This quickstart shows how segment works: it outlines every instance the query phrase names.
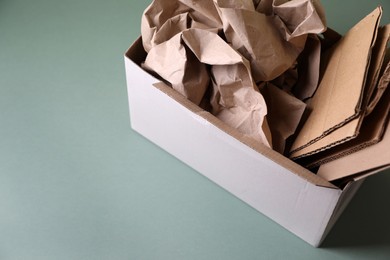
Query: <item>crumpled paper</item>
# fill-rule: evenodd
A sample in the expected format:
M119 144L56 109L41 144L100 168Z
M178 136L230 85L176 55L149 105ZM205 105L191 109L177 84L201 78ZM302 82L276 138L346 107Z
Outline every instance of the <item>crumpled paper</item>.
M218 0L214 0L221 17L224 33L228 42L246 58L250 61L253 75L256 82L263 81L269 81L281 75L293 65L304 48L308 33L321 33L326 29L324 16L322 10L319 6L317 1L300 0L290 1L273 1L272 6L267 8L269 15L257 11L254 5L253 1Z
M264 118L267 113L267 107L264 98L259 92L252 78L249 62L233 49L221 38L216 34L202 29L187 29L163 43L158 45L149 52L143 66L147 69L155 72L171 83L172 87L195 103L200 104L211 79L212 90L211 105L213 114L229 125L234 127L244 134L248 135L265 144L270 145L262 128ZM206 71L206 66L211 66L210 72ZM161 55L161 53L169 53L169 56Z
M148 53L143 67L157 74L166 82L197 105L210 104L210 112L232 127L236 128L241 132L269 146L273 143L278 145L277 150L283 150L285 139L294 132L299 121L296 117L297 113L288 108L302 103L292 95L288 97L273 90L279 96L271 101L279 100L288 103L279 106L286 110L283 116L298 122L284 125L288 128L283 134L276 134L271 138L269 133L281 127L275 118L271 120L267 114L267 102L256 87L266 82L271 82L286 93L297 93L298 99L305 99L314 91L318 81L316 72L311 80L303 80L299 73L311 73L312 69L319 70L318 39L312 35L325 31L326 27L323 9L318 0L243 0L239 1L231 0L154 0L144 13L142 20L142 37L144 49ZM305 53L305 57L300 58L301 53ZM301 85L298 91L296 85ZM299 63L301 59L306 62Z
M215 32L222 28L222 21L221 21L214 4L211 0L200 0L196 1L188 0L154 0L150 6L145 11L142 17L141 24L141 31L144 49L148 52L155 46L168 40L178 33L190 28L197 28L214 31Z
M261 93L262 93L267 101L268 115L269 113L268 120L272 136L272 142L273 149L281 153L284 153L286 144L285 142L289 137L293 135L302 117L306 107L306 104L302 101L289 94L271 83L267 82L260 86Z

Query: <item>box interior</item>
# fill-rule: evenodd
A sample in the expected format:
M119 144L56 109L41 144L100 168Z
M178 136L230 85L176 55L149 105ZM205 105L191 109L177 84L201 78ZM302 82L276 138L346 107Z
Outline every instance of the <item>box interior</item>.
M249 147L285 168L300 177L315 185L328 188L341 189L312 172L289 159L281 154L262 144L242 134L237 130L227 125L216 117L196 105L174 90L159 79L160 83L153 85L158 89L192 112L203 118L220 129ZM140 67L146 56L145 50L143 49L141 36L135 42L128 50L125 54L127 57ZM156 75L151 75L153 76L157 78Z

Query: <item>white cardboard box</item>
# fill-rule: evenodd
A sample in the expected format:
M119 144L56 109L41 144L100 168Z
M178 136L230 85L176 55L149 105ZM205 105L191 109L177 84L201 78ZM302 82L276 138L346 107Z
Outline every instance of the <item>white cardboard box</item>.
M125 54L125 63L131 123L133 129L248 204L307 242L314 246L319 246L355 193L358 189L362 181L351 182L342 190L278 153L260 144L253 144L234 129L230 128L209 113L196 106L169 87L143 70L140 66L146 55L139 37Z

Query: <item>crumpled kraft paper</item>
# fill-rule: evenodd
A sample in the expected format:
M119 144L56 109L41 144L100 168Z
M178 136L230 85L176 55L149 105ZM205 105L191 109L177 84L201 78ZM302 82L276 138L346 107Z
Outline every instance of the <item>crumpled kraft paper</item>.
M222 24L213 2L209 0L199 0L195 1L189 0L154 0L150 6L145 11L142 17L141 24L141 31L144 49L149 52L151 48L171 38L178 33L186 29L193 28L200 28L216 32L222 28Z
M282 74L292 66L304 48L308 33L320 33L325 31L326 27L322 9L317 1L296 0L294 1L274 1L272 5L273 15L268 15L256 11L254 4L252 0L237 1L233 0L214 0L222 20L224 33L228 42L246 58L250 61L253 75L256 82L263 81L269 81L274 79Z
M265 144L281 143L280 139L271 141L266 117L267 111L266 103L255 85L267 81L276 81L272 83L290 93L297 80L299 81L297 59L304 49L308 35L322 32L326 29L323 11L318 1L314 0L271 1L267 0L256 1L248 0L237 1L229 0L202 0L198 1L182 0L154 0L144 13L142 20L142 37L144 49L149 53L143 67L156 73L166 82L197 105L209 102L212 113L229 125ZM300 84L305 88L316 88L314 79L307 84ZM315 60L316 51L307 51L308 59ZM296 128L287 130L287 132L294 132ZM302 90L304 94L313 90Z
M263 122L264 118L267 113L267 107L263 97L259 92L252 78L248 61L233 49L222 39L218 35L206 30L196 29L188 29L175 36L169 40L151 49L143 65L147 69L155 72L172 84L172 87L195 103L199 104L208 85L209 76L207 76L206 65L212 65L210 72L212 80L213 92L211 99L212 101L212 111L216 116L229 125L237 129L241 132L258 140L269 146L269 142L263 130ZM201 78L208 79L202 82ZM187 57L197 57L190 59Z
M195 57L193 53L182 41L182 34L180 33L168 40L156 46L150 50L143 65L143 67L158 74L164 79L170 83L173 88L186 97L194 103L199 105L209 85L210 79L205 64L203 64Z
M305 103L277 87L271 83L264 83L260 88L261 92L264 96L267 101L268 114L267 118L269 123L273 141L272 145L274 150L279 152L283 154L285 151L285 142L290 136L294 134L295 130L298 126L306 107Z

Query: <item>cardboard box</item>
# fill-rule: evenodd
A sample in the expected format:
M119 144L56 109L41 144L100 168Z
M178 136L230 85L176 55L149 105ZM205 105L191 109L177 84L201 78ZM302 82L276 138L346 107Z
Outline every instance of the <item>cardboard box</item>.
M275 221L313 246L319 246L361 184L362 180L349 182L342 190L278 153L261 144L251 142L236 130L229 127L212 115L190 102L171 88L143 70L140 66L146 55L140 37L129 49L125 54L125 63L131 123L133 129L167 151L260 212Z

